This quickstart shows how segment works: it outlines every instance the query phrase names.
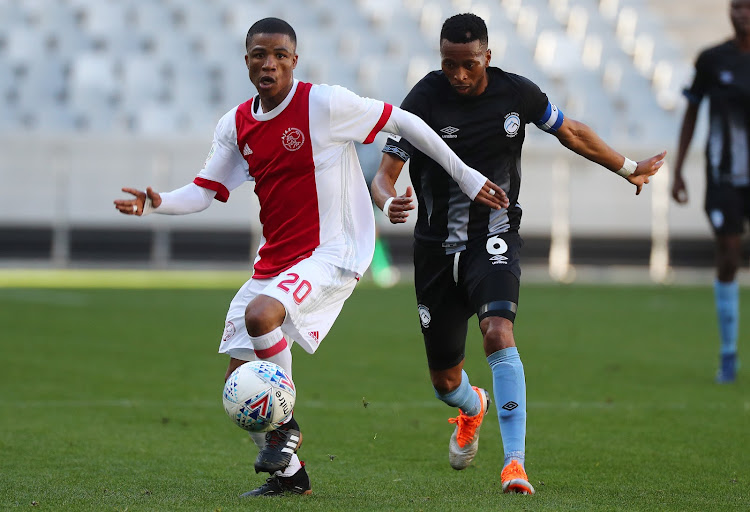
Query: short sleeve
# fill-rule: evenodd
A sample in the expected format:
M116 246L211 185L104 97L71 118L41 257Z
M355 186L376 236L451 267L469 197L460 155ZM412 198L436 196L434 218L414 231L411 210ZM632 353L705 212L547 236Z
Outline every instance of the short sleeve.
M234 108L220 119L216 127L212 145L203 168L193 182L199 186L216 192L215 199L224 202L228 200L229 192L249 180L248 166L238 149L235 117L237 108Z
M373 142L375 137L382 129L388 120L392 111L392 106L379 100L361 97L341 86L332 86L330 92L331 134L333 140L341 142L352 141L368 144Z
M710 74L708 70L708 65L709 59L704 51L702 52L696 60L695 69L695 74L691 86L683 90L683 94L691 104L699 104L709 88L709 80Z
M521 99L525 110L522 114L525 123L539 123L543 118L550 102L546 94L533 82L524 77L518 76Z

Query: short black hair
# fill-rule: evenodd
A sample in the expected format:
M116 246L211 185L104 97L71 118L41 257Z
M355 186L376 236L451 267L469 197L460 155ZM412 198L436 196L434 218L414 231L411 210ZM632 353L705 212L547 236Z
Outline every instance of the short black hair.
M482 18L472 13L456 14L448 19L443 24L440 35L440 40L446 40L453 43L468 43L479 40L482 45L488 45L488 34L486 24Z
M271 34L283 34L288 36L296 48L297 40L296 33L290 24L285 21L278 18L270 17L259 20L252 25L248 31L246 38L246 48L248 47L251 40L254 35L262 33Z

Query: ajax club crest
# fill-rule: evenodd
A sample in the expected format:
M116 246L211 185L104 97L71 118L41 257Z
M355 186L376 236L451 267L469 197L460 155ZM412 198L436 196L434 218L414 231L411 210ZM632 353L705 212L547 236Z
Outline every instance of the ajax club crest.
M296 151L304 145L305 139L304 135L300 129L294 128L289 128L284 131L282 138L282 143L285 149L289 151Z

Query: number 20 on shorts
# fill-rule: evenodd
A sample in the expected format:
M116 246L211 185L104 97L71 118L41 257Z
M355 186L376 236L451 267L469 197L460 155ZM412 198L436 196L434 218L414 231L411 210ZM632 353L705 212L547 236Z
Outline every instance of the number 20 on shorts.
M288 277L284 279L277 284L278 288L288 293L294 288L292 296L296 304L300 304L309 294L312 290L312 285L306 280L302 279L297 286L297 282L301 279L298 274L289 272L287 275Z

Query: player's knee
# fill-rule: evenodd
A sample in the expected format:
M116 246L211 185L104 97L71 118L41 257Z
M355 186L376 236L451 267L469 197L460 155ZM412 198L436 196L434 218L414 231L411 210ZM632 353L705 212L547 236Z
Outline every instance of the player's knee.
M280 326L284 319L285 311L282 305L278 302L262 301L253 300L246 308L245 313L245 323L247 332L251 336L261 336Z
M503 349L515 346L515 342L513 332L513 324L509 319L494 317L492 318L487 318L488 322L484 330L484 342L485 354L488 355Z
M461 382L461 374L459 370L457 377L448 372L431 372L431 378L433 387L439 395L446 395L457 389Z

